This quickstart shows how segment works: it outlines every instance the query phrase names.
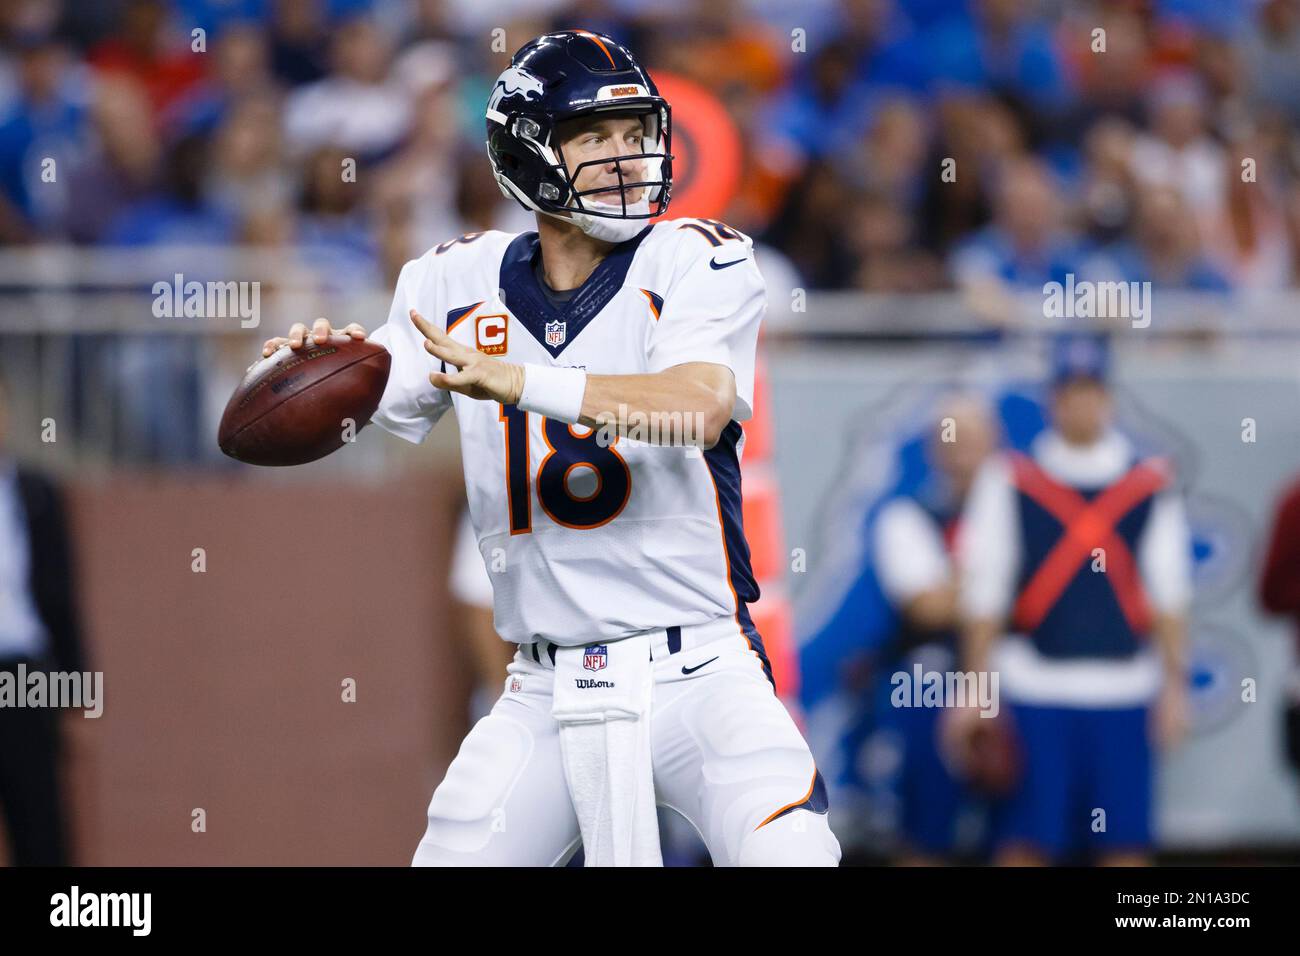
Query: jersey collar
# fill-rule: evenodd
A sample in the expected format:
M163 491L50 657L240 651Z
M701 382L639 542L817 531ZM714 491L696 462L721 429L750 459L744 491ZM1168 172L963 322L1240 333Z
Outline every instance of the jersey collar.
M635 252L653 226L649 225L631 239L615 246L597 266L568 302L558 306L551 303L540 287L533 269L533 260L541 253L537 232L522 233L509 243L502 260L499 283L503 300L508 310L551 355L557 358L590 321L602 310L622 287ZM547 341L547 326L558 328L559 341Z

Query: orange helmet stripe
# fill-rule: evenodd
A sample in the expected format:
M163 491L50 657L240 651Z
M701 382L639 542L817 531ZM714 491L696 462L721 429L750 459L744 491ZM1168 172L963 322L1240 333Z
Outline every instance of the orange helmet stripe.
M617 68L616 64L606 46L598 36L588 31L580 30L575 30L574 32L590 39L597 45L606 56L612 67Z

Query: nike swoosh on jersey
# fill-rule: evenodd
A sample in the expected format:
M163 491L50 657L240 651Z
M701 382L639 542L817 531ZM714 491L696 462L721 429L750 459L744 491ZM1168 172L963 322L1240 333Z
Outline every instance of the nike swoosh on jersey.
M684 675L688 675L700 669L717 660L717 655L715 657L701 664L694 667L688 668L684 666L682 668L682 672Z
M712 269L717 270L724 269L737 264L746 260L747 256L740 259L720 264L714 259L710 259L710 265Z

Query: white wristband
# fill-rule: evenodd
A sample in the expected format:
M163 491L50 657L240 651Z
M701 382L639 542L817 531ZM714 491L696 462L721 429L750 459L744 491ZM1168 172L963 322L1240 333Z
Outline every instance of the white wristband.
M533 363L523 363L525 377L521 395L517 405L521 410L537 413L549 418L571 424L578 423L585 391L587 374L583 369L545 366Z

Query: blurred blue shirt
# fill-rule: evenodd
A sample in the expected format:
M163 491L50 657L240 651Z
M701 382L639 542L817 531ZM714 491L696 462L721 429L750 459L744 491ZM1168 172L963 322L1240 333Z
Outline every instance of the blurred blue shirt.
M1052 238L1040 249L1031 254L1017 249L1002 228L995 224L983 228L959 244L952 254L950 266L953 276L960 282L972 281L983 275L997 278L1010 285L1027 288L1040 288L1049 281L1065 282L1067 274L1078 271L1085 257L1084 250L1078 242L1069 237L1059 236Z

